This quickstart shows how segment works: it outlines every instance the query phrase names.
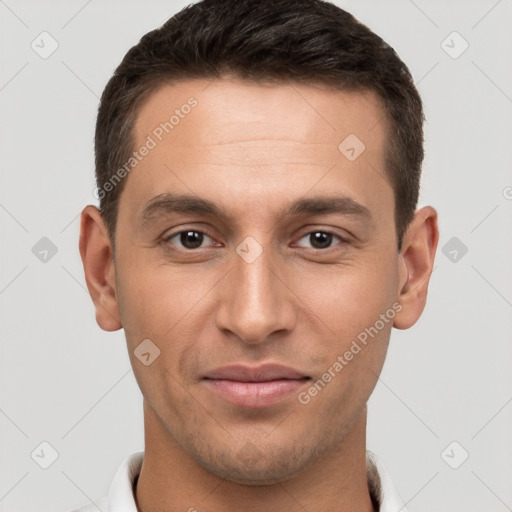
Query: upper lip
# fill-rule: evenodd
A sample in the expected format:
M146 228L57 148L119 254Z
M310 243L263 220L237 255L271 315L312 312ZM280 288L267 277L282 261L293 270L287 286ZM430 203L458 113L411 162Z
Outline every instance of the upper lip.
M244 382L264 382L283 379L301 379L308 378L308 376L292 368L278 364L264 364L259 366L253 367L245 365L237 364L217 368L207 373L203 378L222 380L230 380Z

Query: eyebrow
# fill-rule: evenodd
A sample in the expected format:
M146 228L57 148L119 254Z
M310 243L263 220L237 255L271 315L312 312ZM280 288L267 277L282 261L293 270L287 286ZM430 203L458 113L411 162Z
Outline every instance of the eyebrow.
M174 213L185 214L199 214L213 216L225 221L234 220L232 216L212 201L195 196L170 193L164 193L154 197L146 203L140 216L141 225L145 225L158 216ZM324 214L339 214L358 217L372 222L372 215L369 209L348 196L332 197L326 195L296 200L279 213L278 218L281 219L287 216L302 216Z

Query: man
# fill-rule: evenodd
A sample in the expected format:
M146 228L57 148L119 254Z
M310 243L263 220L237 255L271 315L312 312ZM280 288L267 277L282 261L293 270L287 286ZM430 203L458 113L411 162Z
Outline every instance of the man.
M320 0L205 0L181 11L158 29L147 34L127 54L102 94L96 130L96 172L100 209L90 205L82 211L80 249L87 285L96 308L96 320L104 331L124 329L133 370L144 398L145 451L131 455L121 466L99 508L113 512L209 511L402 511L406 510L379 457L366 450L366 405L384 363L392 327L405 330L414 324L424 309L438 239L437 214L431 206L416 210L423 153L422 104L407 68L389 46L345 11ZM98 509L92 503L81 512Z

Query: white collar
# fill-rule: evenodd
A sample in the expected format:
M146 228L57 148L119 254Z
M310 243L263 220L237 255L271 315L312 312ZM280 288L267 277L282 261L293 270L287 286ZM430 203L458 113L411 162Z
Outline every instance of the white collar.
M111 484L107 495L102 498L98 504L103 511L110 512L137 512L133 491L133 485L141 470L144 452L134 452L124 460L118 469ZM366 454L368 473L368 479L371 492L380 505L379 512L407 512L406 508L391 479L380 457L368 449ZM97 510L96 505L92 504L83 507L76 512L93 512Z
M405 505L396 488L381 458L370 450L366 450L367 469L370 492L376 494L377 501L380 505L379 512L407 512Z

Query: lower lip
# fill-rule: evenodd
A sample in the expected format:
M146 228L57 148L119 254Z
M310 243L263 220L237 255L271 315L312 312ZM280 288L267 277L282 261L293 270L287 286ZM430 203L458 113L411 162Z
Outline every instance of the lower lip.
M296 392L311 380L304 377L304 379L284 379L262 382L245 382L217 379L204 379L204 381L211 390L222 397L231 404L238 406L252 408L264 407L275 404Z

